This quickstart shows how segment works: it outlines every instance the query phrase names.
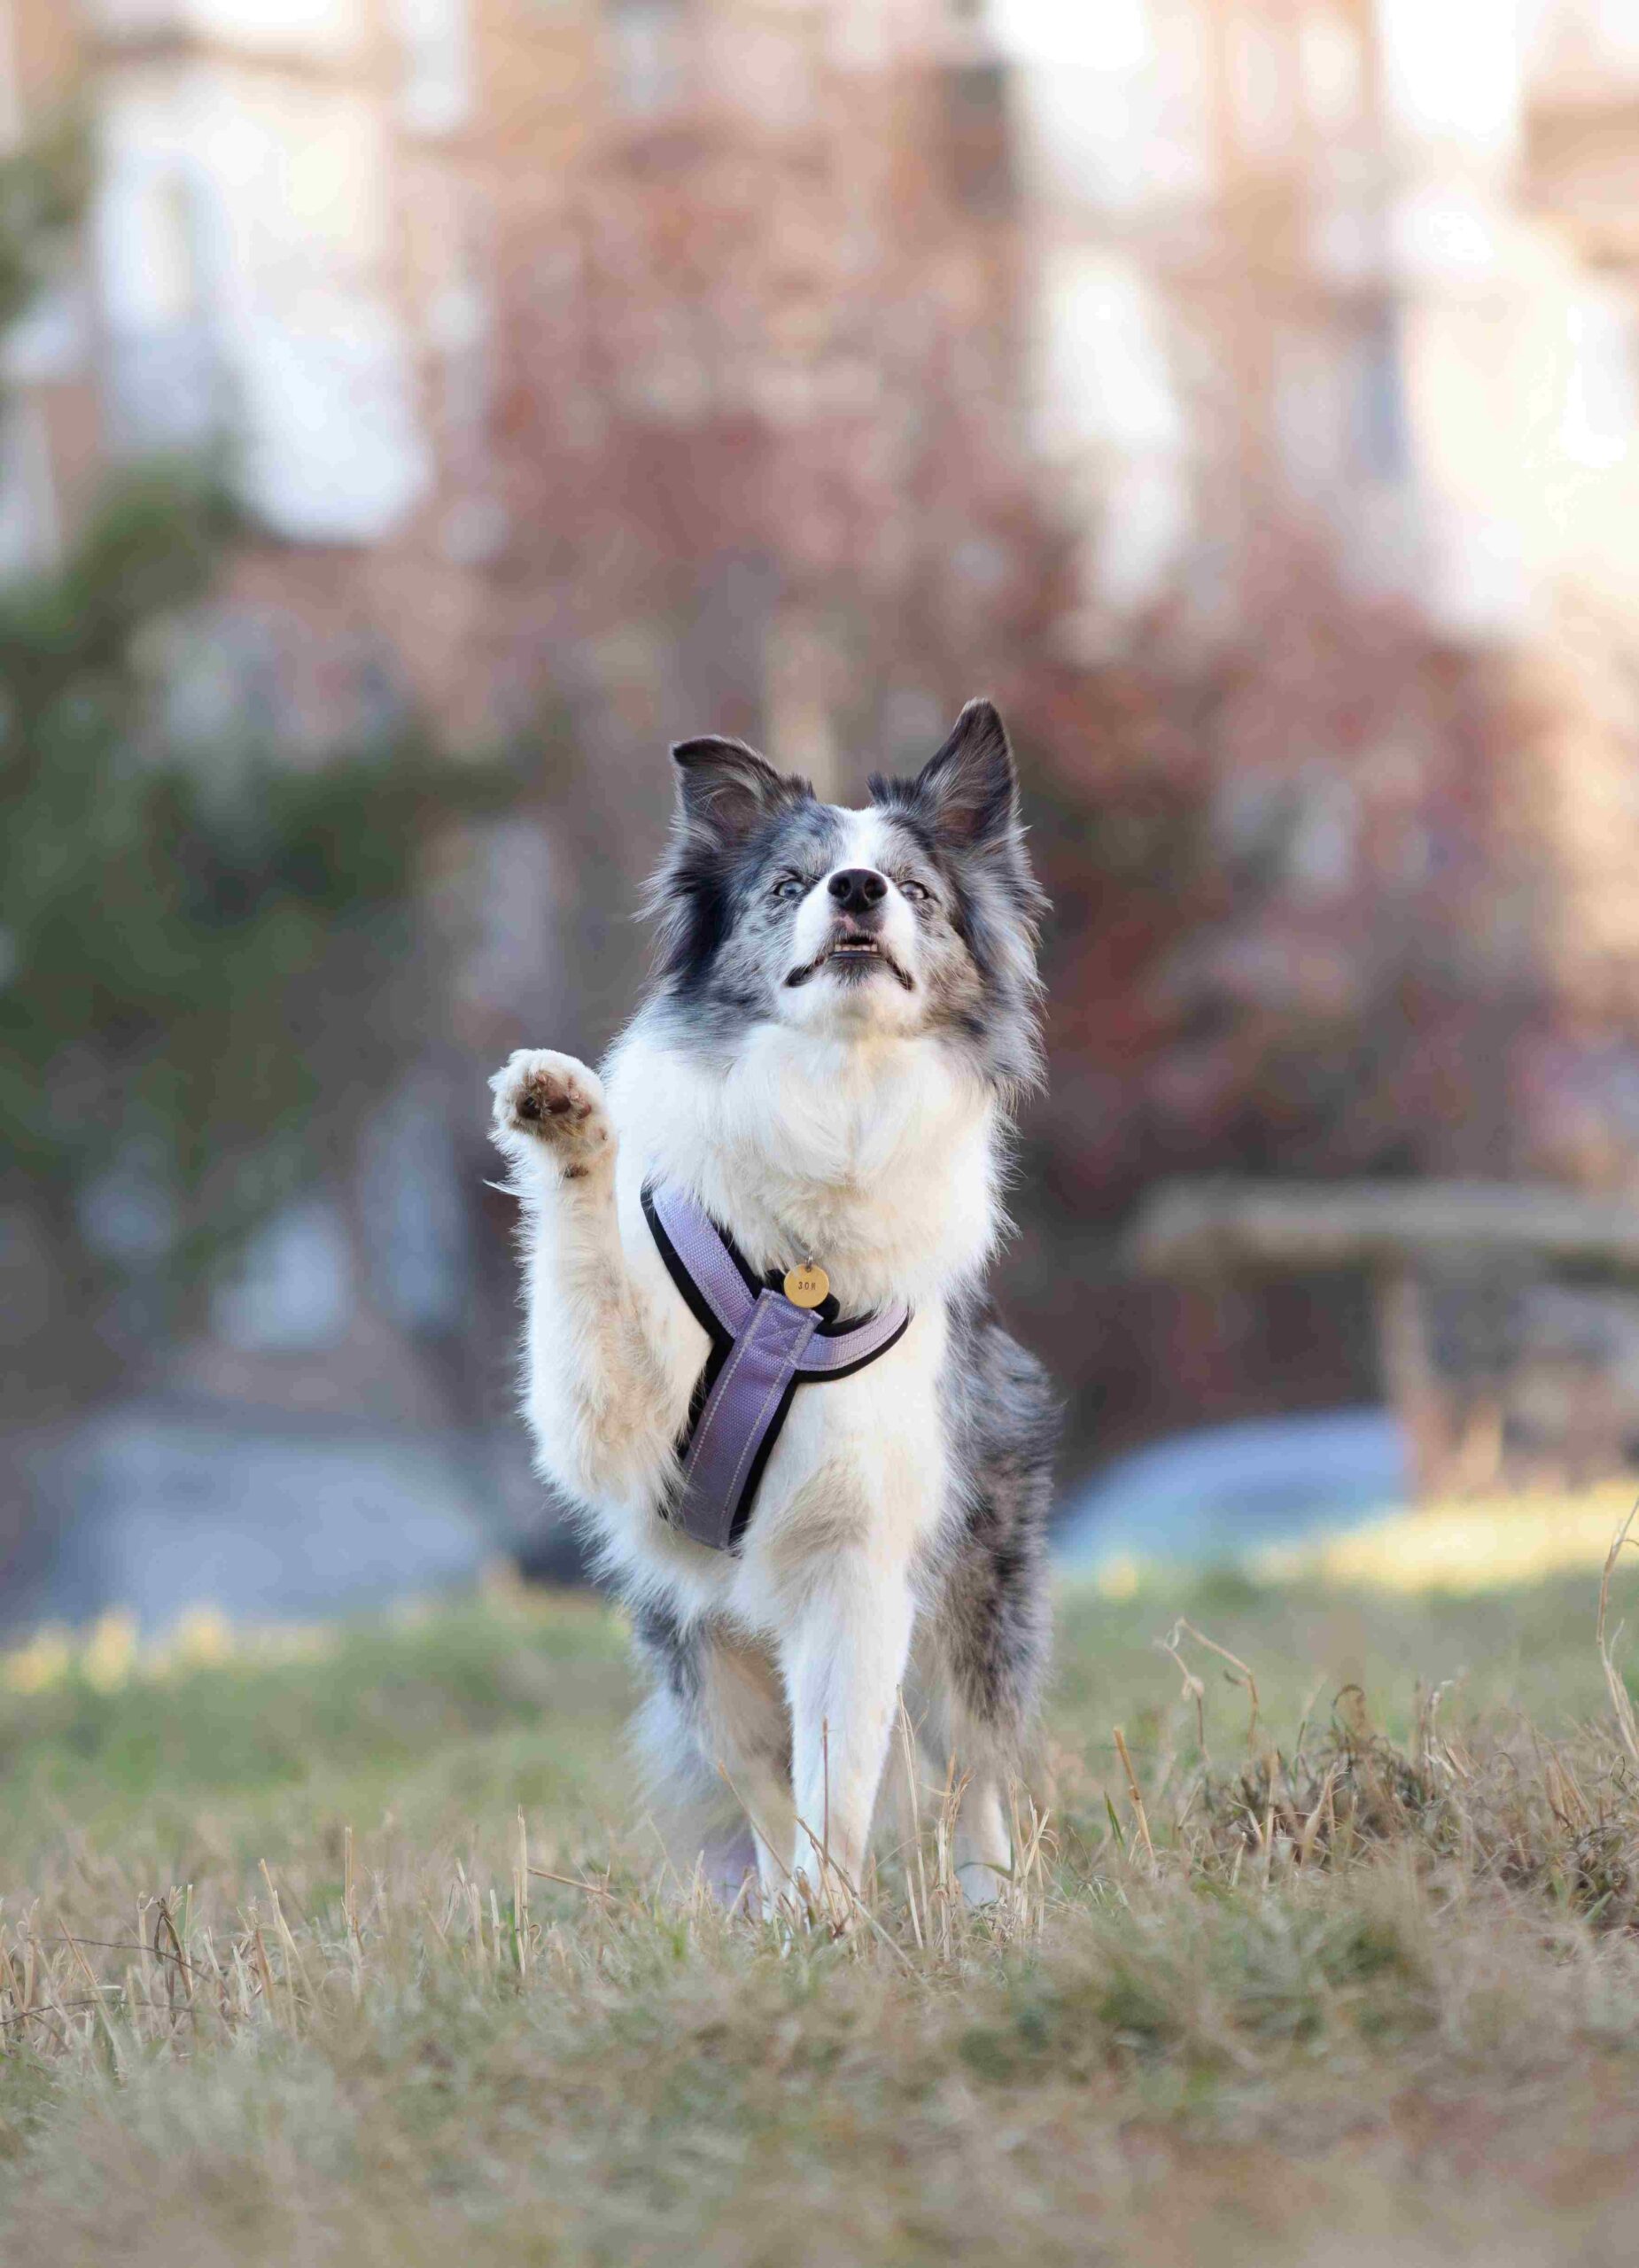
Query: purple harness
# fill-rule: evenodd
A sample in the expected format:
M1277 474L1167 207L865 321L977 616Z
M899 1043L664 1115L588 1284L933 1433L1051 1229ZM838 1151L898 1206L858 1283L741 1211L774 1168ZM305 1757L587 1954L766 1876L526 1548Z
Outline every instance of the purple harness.
M665 1511L669 1522L697 1542L720 1550L736 1547L750 1518L759 1484L799 1385L826 1383L853 1374L887 1351L907 1329L912 1311L904 1303L864 1319L841 1320L834 1297L812 1310L797 1307L779 1288L780 1278L759 1279L733 1243L694 1200L672 1184L646 1186L642 1206L658 1248L677 1288L712 1342L679 1446L682 1485Z

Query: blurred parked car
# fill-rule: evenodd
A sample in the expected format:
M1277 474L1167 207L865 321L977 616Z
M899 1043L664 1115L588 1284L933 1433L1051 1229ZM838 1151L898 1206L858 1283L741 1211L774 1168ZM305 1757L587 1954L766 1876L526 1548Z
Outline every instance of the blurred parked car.
M495 1490L481 1461L459 1436L391 1434L353 1421L281 1420L277 1416L138 1397L114 1405L22 1460L38 1516L27 1525L32 1548L0 1568L0 1632L9 1637L50 1621L80 1626L113 1609L129 1612L145 1635L162 1632L190 1609L212 1608L233 1621L258 1625L351 1613L472 1583L503 1543L485 1514Z
M1239 1422L1173 1437L1118 1458L1072 1501L1054 1532L1058 1561L1065 1570L1087 1571L1124 1558L1211 1561L1232 1558L1252 1545L1294 1540L1309 1533L1352 1526L1406 1505L1411 1488L1408 1444L1400 1421L1387 1410L1368 1407Z

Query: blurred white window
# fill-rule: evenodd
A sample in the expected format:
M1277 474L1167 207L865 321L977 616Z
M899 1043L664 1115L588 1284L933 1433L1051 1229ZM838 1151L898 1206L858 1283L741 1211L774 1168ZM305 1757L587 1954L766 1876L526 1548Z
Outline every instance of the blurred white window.
M57 555L59 532L55 490L43 412L37 401L20 394L6 401L0 412L0 582L22 579L48 566Z
M1091 603L1099 602L1119 613L1135 610L1160 598L1183 563L1193 526L1193 495L1189 464L1179 454L1161 454L1120 462L1107 470L1102 486L1106 514L1081 561L1084 594Z
M0 388L19 384L58 383L83 374L89 353L88 313L82 280L72 272L47 282L0 341Z
M202 444L220 429L222 414L220 367L204 314L198 252L197 205L193 185L181 170L166 166L114 164L106 176L96 214L95 235L106 340L105 378L111 429L116 447L131 453Z
M1371 480L1393 484L1405 478L1410 470L1410 452L1404 389L1400 323L1394 306L1386 303L1371 313L1353 343L1353 439L1356 467Z
M100 120L106 165L95 233L112 436L125 449L194 446L224 430L233 435L242 497L265 524L287 540L352 543L378 541L415 506L428 486L431 465L421 430L416 375L393 291L388 127L377 100L317 74L276 74L209 59L156 74L144 70L109 75Z
M256 1231L241 1254L235 1275L217 1286L211 1301L211 1324L216 1334L237 1350L248 1353L293 1354L336 1346L345 1338L354 1307L351 1248L338 1212L328 1200L313 1197L293 1200Z
M1078 0L991 0L988 19L1003 52L1032 61L1118 72L1138 70L1150 60L1153 51L1150 0L1099 0L1099 5L1082 5Z
M12 148L20 136L21 116L16 61L14 0L0 0L0 148Z
M1358 801L1350 782L1317 767L1299 785L1293 826L1286 847L1286 867L1297 895L1311 900L1335 897L1348 889L1355 870L1359 827Z
M614 93L618 108L631 118L657 116L680 101L685 89L687 30L686 0L614 0L608 19L614 76Z
M1300 27L1298 58L1305 106L1312 125L1322 136L1347 133L1359 121L1363 82L1363 57L1358 31L1340 13L1329 8L1306 13Z
M146 43L166 35L198 38L228 49L325 60L358 50L362 30L360 0L81 0L94 31L113 43Z
M1228 27L1229 71L1239 138L1247 153L1268 164L1293 157L1296 135L1294 93L1294 60L1287 26L1259 10L1242 7L1234 12Z
M1185 424L1172 369L1163 312L1152 280L1137 260L1122 252L1071 245L1053 247L1039 261L1036 367L1038 444L1046 454L1060 458L1099 445L1130 455L1180 450L1185 439Z
M1348 336L1333 326L1281 325L1274 331L1274 429L1284 477L1293 495L1311 504L1330 501L1344 471L1351 407L1347 389L1353 375L1348 364Z
M1562 447L1573 461L1595 469L1612 466L1627 455L1639 415L1639 385L1636 382L1634 307L1615 291L1585 293L1571 305L1567 316L1571 359L1561 435Z
M163 329L192 320L199 311L199 290L192 199L187 182L176 175L151 175L128 199L123 213L130 264L119 276L120 315L129 319L131 328Z
M82 1187L76 1204L82 1234L94 1252L131 1271L159 1262L175 1247L180 1229L176 1195L159 1162L139 1141L124 1145L111 1164Z
M555 946L556 910L564 903L563 878L555 872L550 837L534 819L509 817L472 824L462 836L469 863L454 884L447 911L462 934L459 988L461 1000L485 1012L526 1016L545 990L549 997L561 959Z
M468 0L394 0L403 59L400 92L400 114L404 126L412 132L431 136L447 135L459 128L470 115L474 98Z
M454 1330L461 1320L469 1281L469 1253L461 1167L452 1137L449 1118L436 1095L405 1088L382 1106L363 1134L359 1200L366 1231L364 1244L370 1291L386 1313L406 1328L437 1333Z
M1379 50L1387 112L1403 132L1415 137L1457 142L1480 155L1503 155L1514 145L1519 128L1522 61L1519 12L1503 0L1376 0Z
M1631 0L1520 0L1522 43L1534 91L1545 94L1557 103L1608 105L1620 96L1629 96L1639 79L1639 11Z
M399 524L426 491L431 463L419 429L413 377L400 322L385 306L344 291L315 289L298 308L264 311L245 331L237 379L244 409L241 477L247 503L274 532L294 542L350 543L377 540Z
M1070 0L994 0L989 27L998 56L1009 66L1007 101L1021 185L1037 200L1060 207L1077 205L1130 211L1175 194L1191 158L1177 148L1176 133L1161 130L1157 114L1165 99L1149 0L1101 0L1099 5L1074 5Z

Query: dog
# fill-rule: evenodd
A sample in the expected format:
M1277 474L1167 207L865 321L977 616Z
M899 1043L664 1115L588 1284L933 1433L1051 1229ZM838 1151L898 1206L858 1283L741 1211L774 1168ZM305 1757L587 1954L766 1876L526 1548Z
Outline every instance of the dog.
M995 706L975 700L913 779L872 777L866 808L832 807L741 742L709 736L676 745L676 816L648 905L659 930L653 985L599 1075L563 1052L520 1050L493 1078L493 1133L520 1206L525 1314L522 1398L540 1472L574 1504L630 1614L652 1684L637 1728L658 1786L684 1805L725 1798L745 1814L762 1897L836 1911L857 1892L902 1695L936 1763L960 1792L953 1860L970 1901L994 1900L1012 1869L1009 1783L1021 1770L1049 1655L1046 1534L1057 1409L1044 1371L993 1319L982 1285L1000 1237L1013 1112L1042 1076L1037 942L1045 904L1027 856L1014 760Z

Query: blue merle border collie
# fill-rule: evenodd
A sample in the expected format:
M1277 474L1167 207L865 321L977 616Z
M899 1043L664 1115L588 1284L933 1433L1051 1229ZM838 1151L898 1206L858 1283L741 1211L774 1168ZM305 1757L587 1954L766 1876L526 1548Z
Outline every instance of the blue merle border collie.
M599 1076L565 1053L520 1050L494 1079L494 1134L522 1208L525 1280L524 1406L542 1472L579 1506L607 1572L627 1602L653 1682L639 1726L660 1785L679 1798L733 1803L749 1828L763 1896L824 1905L858 1886L902 1695L941 1775L962 1789L955 1862L972 1900L994 1899L1012 1868L1009 1800L1045 1674L1050 1642L1045 1536L1056 1410L1043 1370L992 1318L982 1286L999 1236L1011 1111L1040 1077L1036 935L1045 904L1027 858L1014 758L995 707L975 700L914 779L873 778L866 809L835 808L734 740L695 738L673 749L679 798L669 850L651 891L660 948L653 988ZM811 1327L781 1290L799 1266L827 1292L813 1329L846 1332L858 1317L909 1317L866 1361L811 1382L787 1364L778 1424L759 1436L754 1501L737 1503L732 1534L679 1517L689 1478L681 1464L691 1426L715 1423L737 1477L775 1387L750 1411L727 1386L716 1419L702 1389L734 1371L745 1314L794 1346ZM656 1190L733 1262L720 1272L741 1316L719 1325L660 1228Z

